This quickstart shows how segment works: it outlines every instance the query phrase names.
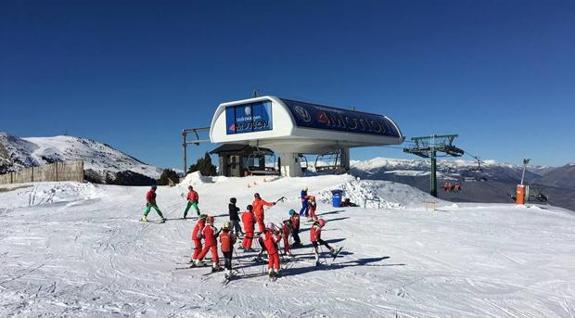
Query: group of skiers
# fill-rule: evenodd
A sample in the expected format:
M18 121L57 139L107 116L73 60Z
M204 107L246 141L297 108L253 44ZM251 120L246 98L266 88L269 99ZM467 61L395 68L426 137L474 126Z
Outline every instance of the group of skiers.
M204 263L205 256L210 252L212 272L221 270L218 253L218 245L224 257L224 267L227 271L226 277L232 277L232 260L234 253L234 243L241 241L240 249L246 252L256 252L252 247L253 241L257 240L260 249L255 261L262 261L263 252L267 253L268 261L268 273L270 277L275 279L279 274L280 268L280 250L285 256L293 257L291 249L303 246L299 237L300 227L300 217L306 216L313 223L310 229L310 241L314 250L316 266L320 265L320 245L326 246L334 258L340 252L321 239L321 230L327 222L316 215L317 204L314 196L308 194L308 188L303 189L301 193L302 208L299 213L291 208L288 213L289 217L277 225L271 222L265 224L265 217L264 208L274 206L278 202L269 202L263 199L259 193L255 193L253 201L242 214L237 206L237 199L232 197L228 203L229 220L219 229L214 226L215 217L207 214L201 214L198 206L199 196L192 186L188 186L187 205L185 209L183 219L187 218L188 211L193 207L198 217L191 234L194 249L190 260L191 266L209 266ZM146 207L142 221L147 222L147 216L152 208L156 210L163 224L166 220L156 204L156 186L152 186L146 195ZM279 248L279 243L283 243L283 250ZM290 245L290 236L294 243Z

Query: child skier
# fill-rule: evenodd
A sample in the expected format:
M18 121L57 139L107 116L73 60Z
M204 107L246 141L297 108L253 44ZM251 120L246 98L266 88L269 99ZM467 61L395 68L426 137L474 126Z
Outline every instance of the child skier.
M242 219L245 235L242 242L242 246L244 251L248 252L253 251L251 245L252 247L252 241L254 237L254 227L256 223L252 205L247 205L247 211L242 213Z
M287 219L283 221L282 222L282 233L284 249L284 254L288 256L293 257L292 253L290 251L289 237L292 232L292 226L291 219Z
M308 189L307 187L301 191L300 196L302 204L302 208L300 210L299 215L302 216L308 216L308 208L309 210L308 201L308 197L307 193Z
M156 194L157 186L153 185L150 190L146 193L146 201L147 201L145 210L144 215L141 220L143 222L148 222L147 217L152 208L156 211L161 218L161 223L164 223L166 220L157 205L156 200Z
M297 214L295 210L291 209L289 212L291 222L292 226L292 236L294 240L294 243L292 244L292 248L301 247L301 241L299 237L300 223L300 217L298 213Z
M240 236L239 235L243 236L244 234L241 228L240 222L240 218L238 213L240 209L236 206L237 200L236 198L232 197L228 206L229 210L230 228L230 229L234 231L236 236Z
M258 225L259 232L261 233L263 232L265 228L264 221L264 206L272 206L276 204L275 202L271 203L266 201L261 198L259 193L255 193L254 196L254 200L252 203L253 208L256 219L256 221Z
M183 218L186 219L187 217L188 212L191 207L193 207L199 218L200 214L200 211L198 207L199 200L199 196L197 192L195 191L194 190L191 184L188 188L189 191L187 195L187 204L186 209L185 209Z
M280 262L277 243L282 239L281 232L273 223L269 223L264 231L264 243L266 250L268 254L268 261L269 277L272 278L279 276Z
M217 243L216 239L219 234L218 230L213 226L214 220L214 216L208 216L206 225L202 231L202 236L204 239L205 244L201 253L196 260L195 263L196 266L203 266L203 259L209 251L211 252L212 266L212 272L220 270L219 263Z
M232 275L232 266L233 248L236 238L232 231L231 227L230 222L226 222L223 227L221 233L219 237L221 245L221 249L224 256L225 265L224 265L228 272L224 275L229 279Z
M330 253L334 258L341 249L342 248L335 249L326 242L321 239L321 229L325 226L326 222L324 219L320 219L314 223L310 230L310 240L314 248L315 261L316 261L315 265L318 266L320 265L319 258L320 254L319 253L319 246L322 245L326 246L329 249Z
M190 263L191 263L195 264L198 257L201 254L202 250L202 232L204 228L206 223L207 216L206 214L202 214L196 223L193 229L192 233L192 237L191 237L194 244L194 252L191 259Z
M317 208L317 204L315 198L315 196L310 196L312 195L308 196L308 202L309 210L308 221L317 221L318 219L315 213Z

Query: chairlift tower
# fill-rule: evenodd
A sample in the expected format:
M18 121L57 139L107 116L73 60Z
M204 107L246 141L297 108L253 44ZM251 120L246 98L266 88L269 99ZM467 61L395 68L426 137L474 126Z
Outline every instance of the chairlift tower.
M459 157L464 154L464 150L453 145L454 140L459 136L457 134L443 135L434 135L429 136L415 137L411 138L411 140L414 144L414 146L402 149L404 152L413 154L425 158L430 158L431 163L430 184L430 194L435 197L437 197L437 179L436 175L437 163L436 164L437 152L442 153L446 156Z

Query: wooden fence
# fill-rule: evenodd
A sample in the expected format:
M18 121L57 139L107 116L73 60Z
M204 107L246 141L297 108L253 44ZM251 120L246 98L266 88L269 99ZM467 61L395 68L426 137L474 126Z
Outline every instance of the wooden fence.
M70 162L58 162L41 166L22 169L18 171L0 175L0 184L26 183L29 182L56 181L72 181L83 182L84 178L84 165L83 161L72 161Z

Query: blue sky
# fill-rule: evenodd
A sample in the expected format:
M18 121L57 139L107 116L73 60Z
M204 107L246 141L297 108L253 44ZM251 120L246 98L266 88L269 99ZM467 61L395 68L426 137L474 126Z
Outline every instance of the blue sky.
M165 167L181 167L180 131L184 128L209 125L212 113L219 103L247 97L257 88L261 93L378 113L392 117L408 137L438 133L459 133L458 145L482 158L517 163L524 157L531 157L534 164L559 165L575 161L573 121L575 114L575 1L292 1L283 3L272 1L45 1L4 1L0 3L0 130L20 136L46 136L66 133L106 142L149 163ZM377 156L406 158L398 148L379 147L354 150L351 159L365 159ZM192 148L189 155L194 157L209 148Z

